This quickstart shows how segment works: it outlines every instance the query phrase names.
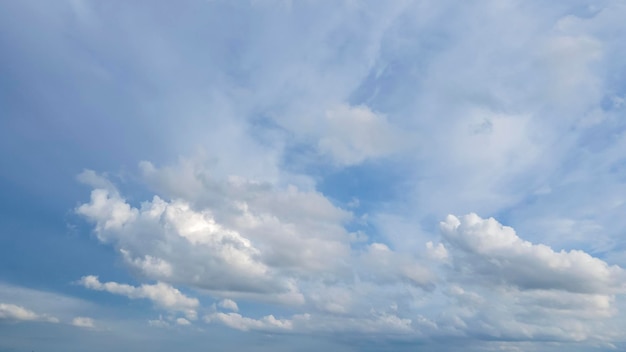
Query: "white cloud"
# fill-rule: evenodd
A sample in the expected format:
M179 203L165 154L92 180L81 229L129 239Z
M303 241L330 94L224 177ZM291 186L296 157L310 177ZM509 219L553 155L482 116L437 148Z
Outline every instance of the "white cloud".
M367 159L385 156L398 149L401 145L402 136L399 131L390 124L385 116L373 112L366 106L356 106L340 105L326 111L324 120L325 130L321 131L321 136L318 143L318 147L322 153L328 153L334 161L341 165L351 165L361 163Z
M177 289L163 282L159 282L153 285L144 284L137 287L125 284L121 284L114 282L100 282L97 276L83 276L78 283L89 289L108 292L113 294L122 295L132 299L148 299L152 301L161 308L185 313L188 318L195 319L196 315L196 310L199 305L199 301L195 298L190 298L183 294Z
M116 217L111 213L83 212L94 221L99 238L118 247L126 263L146 277L163 281L155 285L133 286L115 283L101 283L96 277L86 276L80 282L87 287L135 298L149 298L160 308L187 313L186 320L150 321L151 326L183 325L201 310L197 300L186 297L169 285L180 283L222 299L216 306L231 312L214 311L203 318L210 323L218 323L243 331L326 333L331 332L371 333L392 336L485 336L495 339L544 339L552 341L609 341L617 332L609 326L618 320L616 301L622 292L623 270L579 250L556 251L547 246L522 240L513 229L502 225L493 219L482 219L474 214L461 217L450 216L441 223L441 238L422 242L417 253L410 247L395 250L381 242L352 245L344 227L351 214L335 207L320 194L291 187L279 189L275 186L232 177L226 181L204 179L201 173L196 176L204 184L191 199L169 201L156 197L137 208L124 208L136 215L117 227L98 226ZM245 316L233 299L244 299L248 302L290 304L298 314L283 319L270 314L260 318ZM104 202L126 202L116 190L106 191ZM169 188L165 182L160 188L176 194L183 191ZM150 171L154 180L161 176L158 168ZM170 178L177 170L172 167L167 172ZM77 209L89 209L93 201Z
M127 223L135 220L137 214L137 210L132 208L121 199L116 193L110 194L108 190L104 189L95 189L91 195L91 203L82 205L77 210L78 213L87 217L100 220L98 223L98 232L115 229L121 229ZM104 237L100 240L106 240Z
M92 201L79 207L77 212L96 222L96 231L98 238L104 242L113 242L120 250L127 262L147 276L156 279L174 277L181 282L192 283L204 288L257 289L267 290L270 279L267 267L259 259L259 250L254 247L249 240L238 233L217 223L211 211L195 211L184 201L167 202L155 196L152 201L143 203L141 209L133 208L115 193L109 193L102 189L92 192ZM120 226L114 227L106 226L121 217L127 220L124 227ZM134 214L132 218L110 211L114 209L123 209L129 214Z
M171 264L164 260L160 258L156 258L145 254L143 258L133 258L128 250L120 249L120 253L121 252L126 262L132 267L134 267L144 274L149 277L160 278L166 278L171 277L172 273L172 268Z
M191 325L191 322L188 320L184 318L177 318L176 320L176 324L179 325L184 326Z
M238 306L236 302L230 299L223 299L225 300L221 300L218 304L219 307L236 312L239 310Z
M440 260L446 260L448 257L448 252L444 245L441 243L439 243L435 246L431 240L426 243L426 247L430 256L435 259Z
M195 180L202 188L190 181L183 183L192 186L193 192L177 187L176 176L185 177L188 165L160 170L144 163L143 169L149 168L146 177L159 185L163 192L176 200L167 201L157 196L137 208L131 207L115 190L95 189L91 201L78 207L77 212L95 223L98 238L119 248L126 262L149 278L178 282L204 289L229 292L270 292L281 294L293 293L291 282L278 276L279 270L295 277L308 276L312 272L332 271L342 267L347 270L344 258L350 257L350 235L342 225L351 219L351 213L334 206L325 196L313 191L303 191L291 185L281 189L271 185L235 177L224 180L212 180L206 171L196 166ZM122 226L106 225L119 222L120 218L125 219ZM188 200L175 199L194 193ZM125 214L111 211L124 208Z
M267 331L272 331L291 330L293 327L293 323L291 320L283 319L277 319L272 315L265 316L260 319L255 319L243 316L235 312L227 313L218 312L204 317L206 322L218 321L225 325L238 330L246 331L250 330Z
M556 252L546 245L530 243L519 238L512 228L499 224L494 218L482 219L473 213L460 218L450 215L441 224L442 236L456 251L453 260L457 270L463 275L471 275L474 279L484 279L505 282L523 289L553 289L579 293L604 293L625 292L624 280L626 276L624 270L617 266L610 266L605 262L582 251L578 250Z
M158 319L148 320L148 325L152 327L165 328L169 327L170 325L166 320L165 321L161 315L160 315Z
M59 323L59 320L57 318L43 314L38 314L21 306L5 303L0 303L0 319L12 320L21 321L36 321L54 323Z
M88 317L76 317L72 320L71 324L77 327L92 329L95 328L95 323L93 319Z
M518 237L513 229L502 225L492 218L484 220L473 213L462 217L449 216L441 224L441 234L447 245L449 262L443 263L440 269L445 276L445 284L449 287L446 293L447 299L434 304L440 307L440 317L436 320L441 332L488 336L504 340L511 339L527 340L542 339L557 341L609 341L622 334L615 327L621 324L617 311L616 299L624 293L623 268L612 266L580 250L556 252L544 244L533 244Z
M16 307L24 310L30 313L23 316L27 316L33 314L43 321L53 321L70 322L74 317L82 315L87 312L100 314L100 310L97 305L81 299L51 291L39 290L0 282L0 302L5 302L9 306L6 313L7 315L9 310L16 312Z
M85 176L95 188L91 201L76 210L94 223L99 239L118 248L127 264L145 278L202 289L219 299L232 298L254 302L290 303L309 318L250 318L223 300L221 306L234 312L213 314L208 320L243 330L329 332L350 331L502 340L607 341L621 335L609 326L624 326L616 314L623 290L624 270L608 264L612 247L619 245L624 199L618 170L624 147L618 113L603 112L601 101L608 91L612 109L621 109L607 82L614 72L623 72L621 24L624 12L614 7L583 15L563 14L588 10L559 4L518 6L517 2L491 2L453 6L444 2L420 2L398 17L394 9L372 18L367 33L367 46L346 39L345 63L318 65L339 52L324 44L304 60L297 54L311 43L319 44L330 38L342 42L335 30L346 16L338 15L319 25L319 36L304 36L263 66L245 74L249 83L210 102L221 107L212 111L211 126L192 131L216 152L216 160L208 167L190 159L165 168L144 161L141 165L144 179L159 196L133 207L112 185L93 173ZM314 177L291 175L278 161L290 142L316 148L340 168L400 152L399 137L410 134L411 155L400 156L414 189L402 189L403 202L386 201L377 204L408 226L385 227L379 221L365 237L376 242L356 243L347 229L353 215L337 206L315 188ZM442 238L436 238L436 222L448 213L469 213L504 214L530 241L522 240L512 229L474 215L447 218L442 225ZM251 142L240 116L258 116L261 111L272 128L253 128L268 147ZM264 35L254 32L242 55L256 59L269 42ZM585 139L609 142L607 152L595 153ZM306 163L309 156L297 154L296 161ZM372 206L363 198L359 210ZM385 214L373 214L370 219L382 219ZM390 187L382 182L372 187Z

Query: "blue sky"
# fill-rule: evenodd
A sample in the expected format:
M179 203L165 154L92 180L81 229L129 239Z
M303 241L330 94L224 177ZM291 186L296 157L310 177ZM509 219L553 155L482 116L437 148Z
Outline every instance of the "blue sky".
M230 351L236 349L267 351L561 351L609 351L625 349L626 218L626 6L620 0L582 1L257 1L35 1L0 2L0 351Z

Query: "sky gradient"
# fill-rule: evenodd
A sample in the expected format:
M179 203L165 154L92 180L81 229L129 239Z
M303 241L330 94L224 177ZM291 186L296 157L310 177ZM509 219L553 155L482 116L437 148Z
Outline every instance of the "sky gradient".
M320 351L609 351L626 349L626 90L626 4L622 1L347 1L151 1L0 1L0 351Z

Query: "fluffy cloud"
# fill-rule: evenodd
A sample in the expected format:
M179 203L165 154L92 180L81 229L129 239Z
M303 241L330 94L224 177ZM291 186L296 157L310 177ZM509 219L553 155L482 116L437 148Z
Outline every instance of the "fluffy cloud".
M456 252L452 259L456 268L462 275L476 279L484 279L507 283L523 289L553 289L579 293L607 293L624 292L625 271L617 266L610 266L605 262L582 251L578 250L556 252L546 245L530 243L519 238L512 228L499 224L494 218L482 219L473 213L460 218L449 216L441 223L442 235Z
M387 11L368 30L369 45L362 47L347 39L344 55L360 65L316 66L338 50L317 50L301 61L293 46L279 53L285 68L237 72L246 77L245 89L219 97L211 128L197 131L218 156L206 166L190 158L172 166L156 166L147 161L140 164L143 179L157 196L138 205L126 200L112 184L91 173L92 199L76 210L93 223L98 239L117 248L128 266L142 277L201 290L220 301L216 306L230 312L211 312L205 320L243 330L311 332L348 331L495 340L610 341L621 335L612 326L622 326L617 313L624 283L623 269L611 264L605 252L620 243L614 234L623 226L622 164L624 152L622 91L604 71L623 72L623 45L614 39L624 8L607 2L594 7L552 4L539 13L533 4L520 7L514 2L455 5L426 2ZM354 241L354 215L337 205L314 184L327 173L401 152L408 142L412 155L399 155L407 170L398 182L385 180L363 191L363 195L408 180L398 203L388 198L376 205L409 225L394 228L363 220L370 243ZM246 316L248 305L266 302L289 304L299 315ZM437 237L437 222L449 212L463 214L472 211L484 214L503 214L531 242L523 239L511 228L473 214L446 218ZM239 128L247 123L226 124L227 117L261 115L260 121L250 122L256 144ZM251 60L267 42L253 32L256 44L241 54ZM309 43L335 34L332 18ZM290 174L328 161L310 176ZM312 149L330 159L321 161L306 153ZM361 219L382 219L388 214L368 214ZM403 133L411 134L411 140L398 145ZM241 311L231 298L243 302ZM588 170L601 170L601 178Z
M132 299L148 299L152 301L160 307L174 311L179 311L185 313L188 318L195 319L197 314L195 310L199 305L199 301L195 298L190 298L183 294L177 289L165 283L159 282L153 285L144 284L137 287L125 284L121 284L114 282L100 282L97 276L85 276L80 279L79 284L89 289L108 292L113 294L122 295Z
M218 304L218 306L224 309L230 310L236 312L239 310L238 306L236 302L230 299L223 299L225 300L221 300Z
M157 196L138 207L131 206L114 187L95 188L90 202L77 207L77 211L95 223L96 234L101 241L116 246L127 264L146 278L163 280L155 285L132 286L115 283L101 283L96 277L86 276L80 281L84 286L134 298L147 298L163 309L186 312L188 320L202 310L197 300L186 297L169 285L179 283L222 299L204 319L207 323L218 323L243 331L327 333L332 332L363 332L412 338L428 336L487 336L494 339L544 339L556 341L609 341L617 332L610 325L617 317L616 299L623 291L623 270L580 250L556 251L543 244L534 244L520 238L512 228L501 225L493 219L483 219L474 214L458 217L450 215L440 225L441 238L423 242L421 252L395 250L383 242L353 243L345 227L351 218L349 213L335 206L319 193L232 177L225 180L216 179L199 166L187 164L160 169L145 163L141 166L152 185L174 201ZM299 313L287 318L274 314L259 317L247 317L232 298L258 303L269 302L291 305ZM161 320L149 323L155 326L186 325L184 320L172 318L169 322ZM191 177L182 186L175 183L178 177ZM231 312L215 311L218 307Z
M95 328L95 323L93 319L88 317L76 317L72 320L71 324L77 327L91 329Z
M97 189L92 192L91 202L80 206L76 211L97 223L96 232L99 239L104 242L113 242L120 250L127 262L147 276L156 279L165 279L172 277L181 282L194 283L200 287L208 289L268 291L272 289L270 285L272 279L265 264L260 261L260 251L252 245L249 239L243 237L236 231L217 223L211 211L195 211L184 201L167 202L156 196L149 202L143 203L140 209L132 207L116 193L101 189Z
M167 201L158 196L136 208L129 205L116 190L96 188L92 193L91 201L78 207L77 212L95 223L97 236L103 243L111 243L119 249L127 263L145 276L155 279L182 283L207 290L255 294L271 292L278 295L291 295L290 301L300 301L292 280L309 276L313 272L349 273L346 261L351 257L351 235L343 226L352 218L351 213L337 207L318 192L301 190L291 184L282 189L270 184L231 176L226 180L217 180L199 165L182 164L175 168L156 169L150 163L143 163L142 168L148 181L154 183L165 195L174 199ZM190 177L181 187L178 179Z
M433 290L435 277L424 260L413 254L397 252L381 243L364 244L355 242L345 227L352 217L350 213L334 205L322 195L313 191L302 191L290 184L284 188L240 178L231 177L225 181L215 179L197 165L192 177L180 186L174 180L187 175L189 164L183 164L176 168L158 169L144 162L142 168L148 178L170 197L187 196L189 200L178 198L168 201L158 196L136 208L130 205L115 188L95 188L90 202L79 206L76 211L94 222L96 234L100 241L117 246L126 264L146 278L160 280L158 284L163 290L166 284L181 284L223 298L217 306L232 313L214 312L208 320L248 330L279 329L293 330L292 322L268 316L261 319L252 319L238 314L239 307L231 298L296 305L303 314L319 311L315 321L300 325L299 330L322 331L324 315L344 315L348 329L374 331L375 326L393 326L395 313L388 310L395 300L403 300L419 291ZM96 277L87 276L80 280L85 287L126 295L131 298L151 298L159 307L173 309L155 295L148 295L147 289L156 285L131 286L114 283L101 283ZM123 219L108 227L111 218ZM406 322L407 317L398 317L398 322ZM357 323L361 319L370 322L364 325ZM108 183L99 180L94 186ZM123 209L124 215L113 209Z
M439 326L443 331L492 336L499 339L520 339L524 340L543 339L558 341L609 341L621 333L614 327L619 325L615 298L624 293L623 268L613 266L580 250L564 251L555 251L543 244L533 244L518 237L513 229L502 225L492 218L485 220L474 214L459 217L450 215L440 224L442 237L446 246L450 261L443 264L442 270L449 288L445 294L448 298L442 302Z
M246 331L250 330L267 331L278 331L291 330L293 327L293 323L291 320L281 319L277 319L272 315L265 316L260 319L255 319L243 316L237 313L224 313L218 312L205 316L205 321L209 322L218 321L225 325L238 330Z
M38 314L21 306L15 305L14 304L0 303L0 319L12 320L19 321L36 321L54 323L59 323L59 320L57 318L43 314Z

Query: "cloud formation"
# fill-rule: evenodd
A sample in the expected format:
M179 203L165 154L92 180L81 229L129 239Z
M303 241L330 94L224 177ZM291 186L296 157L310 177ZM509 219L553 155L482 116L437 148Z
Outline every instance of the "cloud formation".
M200 302L195 298L190 298L183 294L177 289L165 283L161 282L152 285L146 284L139 286L134 286L112 282L101 283L97 276L90 275L83 277L77 282L86 288L99 291L105 291L113 294L122 295L132 299L148 299L155 303L159 307L169 310L183 312L189 319L195 319L197 315L196 310Z
M0 4L0 73L4 78L0 133L3 174L0 183L10 225L0 224L0 233L21 233L0 247L0 256L10 261L7 277L26 281L41 277L42 258L62 258L40 284L58 292L77 279L87 288L151 302L160 316L147 324L163 335L183 330L202 339L216 329L206 329L206 322L231 327L237 344L252 332L288 334L300 343L309 335L317 341L346 341L355 348L399 349L419 343L445 350L503 350L624 349L624 287L626 208L626 146L625 29L626 7L618 0L550 2L487 1L462 3L447 1L250 2L203 1L145 7L131 2L101 4L79 1L32 4L28 0ZM22 295L0 290L5 326L37 325L5 323L47 312L65 322L89 325L86 316L103 318L75 301L56 300L60 295ZM79 236L53 237L54 229L40 230L47 218L32 214L63 214L79 200L75 213L92 225L95 241L83 241L84 224L70 226ZM91 186L91 196L78 196L70 178L85 166L106 172L83 171L78 180ZM137 282L133 285L102 281L97 277L119 277L126 268ZM123 265L100 265L114 255ZM77 290L95 303L101 296ZM93 262L75 266L74 258Z
M38 314L24 307L12 304L4 303L0 303L0 319L12 320L17 321L35 321L53 323L59 323L59 319L53 317L46 314Z
M76 317L72 320L71 324L77 327L90 329L94 329L95 327L95 323L93 319L88 317Z
M356 243L345 228L351 219L350 213L334 206L320 194L300 191L290 185L285 191L276 186L233 177L226 181L209 178L207 170L200 170L185 184L199 191L187 201L162 199L159 195L135 209L114 189L95 188L90 202L79 206L76 210L93 222L99 239L118 248L126 264L147 279L164 280L155 286L145 285L136 287L114 283L101 283L93 276L84 277L80 282L86 287L137 298L148 298L166 310L195 310L208 323L218 323L241 331L292 332L323 334L331 332L362 333L409 339L471 336L502 340L608 341L619 332L610 326L618 319L616 300L624 291L624 270L582 250L556 251L544 244L534 244L519 237L511 227L501 225L494 218L484 219L473 213L459 217L450 215L440 223L440 237L423 243L419 253L394 248L381 242ZM197 300L177 295L185 304L172 299L166 302L156 291L179 292L169 285L183 285L218 300L212 309L200 306ZM248 316L231 297L254 303L271 302L296 313ZM164 195L185 193L174 187L173 175L184 175L187 164L175 168L151 169L150 176L154 179L167 176L168 182L159 184ZM281 246L307 253L285 258L275 252ZM332 263L324 262L327 254L324 250L333 252ZM160 320L151 322L153 326L170 324ZM188 325L181 319L171 322L180 325ZM115 219L126 219L107 227ZM343 248L334 253L330 248ZM114 209L124 209L125 215ZM335 236L323 230L332 230Z
M503 226L493 218L481 219L477 214L470 214L459 218L450 215L441 223L442 235L454 250L453 262L460 273L475 280L483 278L513 285L521 289L559 290L577 293L623 293L626 288L626 272L618 266L611 265L580 250L554 252L548 245L534 244L519 238L511 227Z

